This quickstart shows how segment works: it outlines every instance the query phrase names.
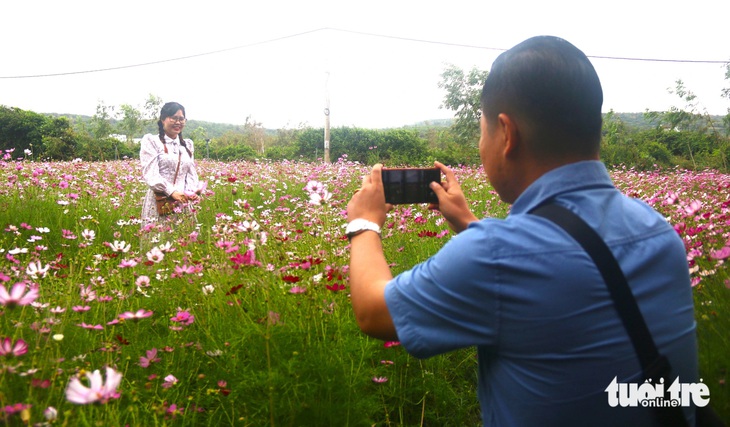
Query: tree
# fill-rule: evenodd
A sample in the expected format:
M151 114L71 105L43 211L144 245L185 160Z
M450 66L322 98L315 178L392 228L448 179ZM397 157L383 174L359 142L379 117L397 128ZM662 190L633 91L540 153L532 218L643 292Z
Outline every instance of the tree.
M163 104L163 100L159 97L149 93L148 99L146 100L142 110L142 120L145 127L150 124L155 122L157 120L157 116Z
M266 134L261 122L254 121L250 115L246 119L244 126L244 130L245 140L247 144L261 155L265 155L267 138Z
M142 120L142 113L134 107L128 104L123 104L119 107L121 111L117 114L118 118L117 127L118 133L125 136L127 141L131 142L135 136L141 136L139 134L144 127Z
M695 157L695 147L691 143L692 140L706 140L708 136L712 141L711 145L718 146L722 143L718 131L717 126L706 108L700 106L697 96L690 90L686 88L683 81L680 79L675 82L675 88L669 90L669 93L675 94L684 101L685 106L681 108L672 106L668 112L647 112L646 115L650 120L656 120L660 126L664 126L673 130L695 133L706 137L704 138L684 138L687 149L687 153L692 162L694 168L697 169L697 163ZM723 156L723 165L726 166Z
M35 112L22 110L15 107L11 108L0 106L0 150L4 150L15 149L17 154L22 152L26 149L42 151L43 127L48 118Z
M43 156L55 160L72 160L76 155L77 137L73 131L69 120L65 117L59 117L57 118L48 120L43 127L43 136L42 140L43 146Z
M455 111L455 121L452 127L458 140L462 143L473 143L479 140L481 109L480 100L482 87L488 75L488 71L481 70L474 68L467 74L457 66L449 64L442 73L438 87L447 90L441 107Z

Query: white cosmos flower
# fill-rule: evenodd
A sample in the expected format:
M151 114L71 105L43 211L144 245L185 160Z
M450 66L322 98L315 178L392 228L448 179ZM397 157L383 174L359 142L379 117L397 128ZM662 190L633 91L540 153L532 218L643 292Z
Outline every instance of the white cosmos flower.
M43 266L39 260L35 262L31 262L26 269L26 273L33 279L42 278L46 276L49 269L50 265Z

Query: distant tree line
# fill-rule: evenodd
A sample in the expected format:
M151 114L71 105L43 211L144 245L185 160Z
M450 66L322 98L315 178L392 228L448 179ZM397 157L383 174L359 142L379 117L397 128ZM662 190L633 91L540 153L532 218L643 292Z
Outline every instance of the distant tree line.
M622 165L639 169L652 169L656 167L698 169L710 168L730 172L730 108L727 116L712 116L701 110L695 97L679 79L673 92L683 100L685 105L665 112L621 113L609 112L604 117L601 158L609 166ZM478 165L480 161L477 145L479 137L479 97L482 84L488 72L476 69L466 72L454 66L446 66L438 86L446 91L442 107L455 112L454 120L446 122L426 122L412 126L390 129L335 128L330 130L330 160L342 157L365 164L383 163L387 165L429 165L436 159L446 164ZM13 150L12 157L36 160L68 160L79 158L90 162L139 157L139 146L136 140L146 133L157 133L156 116L163 101L151 94L141 107L123 105L117 108L99 103L94 117L47 115L0 105L0 150ZM183 135L194 140L197 158L208 158L226 161L259 159L317 161L324 157L323 147L324 129L301 125L297 128L270 130L248 116L243 125L231 125L189 120ZM730 89L724 89L722 95L730 100ZM725 78L730 82L730 64Z

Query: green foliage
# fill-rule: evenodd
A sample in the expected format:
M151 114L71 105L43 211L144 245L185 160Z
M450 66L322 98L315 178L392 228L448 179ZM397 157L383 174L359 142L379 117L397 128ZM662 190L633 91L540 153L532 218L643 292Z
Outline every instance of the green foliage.
M77 150L76 147L78 141L71 127L70 121L62 117L53 119L48 118L43 128L43 155L47 158L62 160L70 160L74 158Z
M43 127L48 119L42 115L29 111L25 111L18 108L10 108L0 105L0 149L4 151L6 150L15 149L15 156L22 156L23 151L29 149L32 151L41 151L43 144Z
M377 163L381 163L392 166L401 165L418 165L425 164L428 159L428 146L426 141L420 136L418 131L409 129L397 129L375 130L356 128L341 127L332 129L330 133L330 156L332 160L345 156L348 160L370 165ZM298 137L293 154L301 159L312 161L322 157L323 151L324 129L304 129L298 133Z

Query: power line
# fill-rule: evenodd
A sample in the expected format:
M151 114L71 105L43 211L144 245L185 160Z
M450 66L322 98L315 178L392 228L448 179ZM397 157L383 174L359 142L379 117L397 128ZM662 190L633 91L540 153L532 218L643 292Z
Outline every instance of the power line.
M413 38L395 36L364 32L335 28L324 28L330 30L369 36L423 43L435 44L448 46L470 48L488 50L506 51L508 49L490 47L475 45L443 42ZM603 59L637 61L660 62L689 63L726 64L730 62L730 60L726 61L712 60L693 60L671 59L645 58L623 57L606 56L586 55L590 58Z
M142 63L104 68L78 71L31 75L9 76L0 76L0 79L15 79L38 78L64 76L82 74L103 72L124 69L140 67L190 59L199 57L212 55L240 49L266 44L297 37L324 30L322 28L303 32L266 40L229 48L212 51L196 54Z
M300 37L309 34L326 31L333 31L387 39L454 47L458 47L485 50L504 51L508 49L467 44L455 43L374 33L365 32L329 27L320 28L270 39L229 48L155 61L105 68L57 73L38 74L32 75L0 76L0 79L21 79L55 77L62 76L95 73L140 67L184 60L227 52L276 42L288 39ZM600 59L632 61L677 63L712 64L728 64L730 61L712 60L696 60L649 58L607 56L587 55L589 58Z

